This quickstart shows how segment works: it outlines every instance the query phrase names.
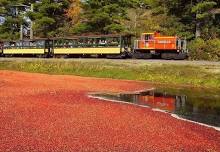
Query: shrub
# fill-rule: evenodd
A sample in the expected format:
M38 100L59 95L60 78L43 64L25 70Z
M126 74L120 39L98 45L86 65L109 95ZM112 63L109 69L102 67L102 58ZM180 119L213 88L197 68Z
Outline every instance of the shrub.
M188 46L190 59L193 60L202 60L219 61L220 59L220 39L216 39L205 41L203 39L199 38L190 42Z
M210 53L212 57L213 60L220 61L220 39L215 39L207 41L207 49Z
M206 42L202 39L199 38L199 39L194 40L190 42L188 46L189 52L189 56L191 60L208 60L208 54L206 52Z

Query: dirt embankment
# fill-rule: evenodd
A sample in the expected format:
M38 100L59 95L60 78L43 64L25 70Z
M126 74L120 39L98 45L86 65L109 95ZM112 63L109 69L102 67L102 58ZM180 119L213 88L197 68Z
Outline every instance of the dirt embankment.
M48 75L6 71L0 71L0 151L96 151L190 151L220 151L220 132L209 128L176 119L167 114L153 111L147 108L143 108L125 104L115 103L88 98L87 94L90 92L105 92L136 91L152 87L145 84L129 81L122 81L102 79L76 77L74 76L54 76Z

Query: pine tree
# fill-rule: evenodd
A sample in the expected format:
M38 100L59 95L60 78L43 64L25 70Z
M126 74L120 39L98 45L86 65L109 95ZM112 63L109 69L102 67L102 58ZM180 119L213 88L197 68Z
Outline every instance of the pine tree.
M192 13L195 13L196 15L196 38L201 36L201 32L202 28L205 28L205 26L208 28L210 27L207 27L208 26L213 22L212 14L210 12L214 7L215 5L216 7L217 3L213 1L205 1L197 0L197 2L192 8ZM209 25L207 25L208 23Z
M34 3L34 12L31 12L30 11L29 16L34 22L34 27L33 25L35 36L42 37L47 37L54 36L58 35L59 28L61 28L63 27L66 20L65 13L66 15L66 11L64 11L68 8L69 4L69 1L67 0L41 0L41 2L39 3Z
M82 7L83 11L82 18L83 18L81 24L80 24L78 29L82 31L79 32L86 32L88 31L93 32L106 34L111 33L117 33L125 31L125 27L122 25L123 21L127 19L126 10L129 5L131 5L131 2L124 0L117 1L113 0L100 0L102 1L96 0L89 0L82 3Z
M25 23L24 22L22 14L19 13L23 7L19 7L20 3L20 1L12 0L0 0L0 16L6 21L3 23L1 23L0 28L0 39L8 39L12 40L20 38L19 37L19 33L21 24Z

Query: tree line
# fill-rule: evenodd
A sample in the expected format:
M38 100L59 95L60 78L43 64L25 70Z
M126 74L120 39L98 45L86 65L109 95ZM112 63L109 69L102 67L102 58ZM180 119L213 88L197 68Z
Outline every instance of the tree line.
M148 32L159 31L163 34L168 35L177 35L188 40L189 42L189 47L192 59L220 60L220 0L128 0L57 0L0 0L0 15L1 19L0 30L0 39L7 39L12 40L19 39L21 28L23 29L23 34L28 38L30 28L33 28L34 37L52 37L88 34L88 33L97 34L128 33L134 35L137 37L143 32ZM33 10L31 10L31 6L33 6ZM33 25L30 27L30 22Z

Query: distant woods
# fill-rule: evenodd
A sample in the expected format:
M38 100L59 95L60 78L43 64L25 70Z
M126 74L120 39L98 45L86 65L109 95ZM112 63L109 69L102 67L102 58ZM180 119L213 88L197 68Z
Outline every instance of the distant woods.
M66 36L86 34L101 34L124 33L129 33L138 36L143 32L161 31L162 34L171 35L177 35L191 41L189 45L193 56L192 59L212 59L219 60L220 52L219 47L220 49L220 0L117 0L119 1L111 0L0 0L0 39L19 39L21 30L22 27L23 31L24 37L29 38L30 32L30 28L32 28L34 33L34 37L51 37ZM212 50L210 53L210 45L219 49ZM204 44L202 49L197 47L197 45L201 47L200 44ZM33 11L29 8L33 3Z
M211 39L219 37L220 33L220 0L128 0L130 1L124 0L117 1L113 0L89 0L85 1L75 0L71 0L71 5L68 12L69 19L72 20L70 28L70 32L77 33L94 32L106 34L111 33L130 33L138 35L142 32L156 31L156 30L160 31L165 34L170 35L178 35L184 37L191 40L199 37L205 39Z

